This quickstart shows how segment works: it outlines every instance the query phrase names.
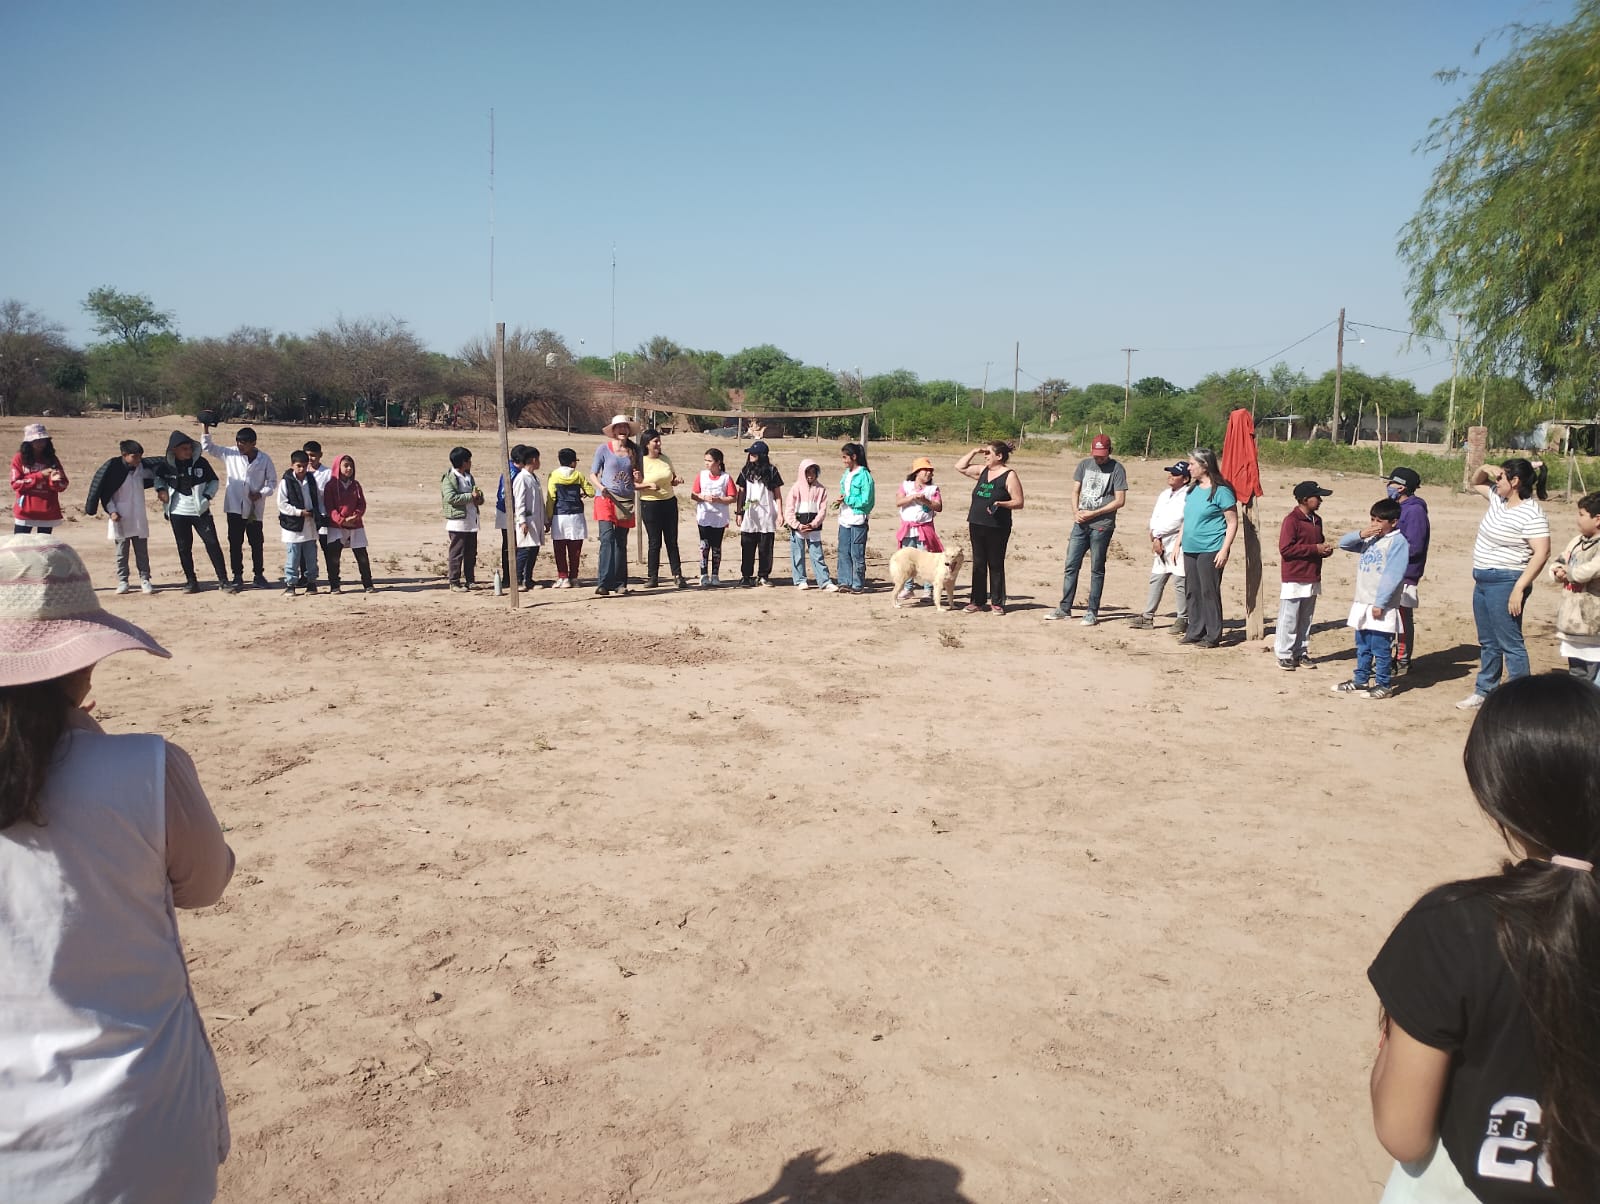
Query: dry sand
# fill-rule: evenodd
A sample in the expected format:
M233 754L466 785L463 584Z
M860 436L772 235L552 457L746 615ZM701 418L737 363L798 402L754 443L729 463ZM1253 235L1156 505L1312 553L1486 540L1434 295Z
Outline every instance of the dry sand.
M612 600L540 589L518 614L488 594L448 594L436 481L458 438L490 478L495 435L262 428L262 446L280 463L308 435L356 456L367 492L377 596L182 595L170 532L154 519L157 596L102 597L174 650L172 662L116 657L96 677L99 713L110 730L156 730L191 750L239 860L226 900L181 922L195 987L227 1083L234 1140L222 1200L681 1202L1351 1201L1376 1198L1388 1164L1371 1133L1365 1086L1377 1016L1364 968L1405 906L1431 883L1487 869L1501 850L1469 799L1459 765L1473 664L1469 557L1480 501L1428 488L1435 530L1415 668L1387 704L1330 695L1351 664L1348 555L1332 559L1312 647L1320 668L1285 674L1261 647L1179 648L1166 630L1130 631L1148 580L1144 521L1162 477L1159 463L1131 463L1132 497L1111 555L1100 628L1039 621L1058 595L1073 453L1016 457L1028 494L1009 558L1013 613L995 618L792 589L643 592ZM155 454L173 423L93 418L52 423L72 481L66 534L109 588L113 549L81 506L93 468L132 433ZM1330 534L1359 525L1382 487L1372 478L1339 478L1323 511ZM1276 613L1276 529L1300 473L1268 472L1265 483L1268 606ZM1553 588L1539 586L1526 629L1537 670L1555 665ZM550 468L565 443L587 460L599 437L523 431ZM959 532L967 494L947 451L935 457L952 503L941 528ZM871 455L884 500L914 450L875 444ZM779 440L775 459L787 478L803 453L837 465L834 446ZM881 585L894 527L881 500L868 565ZM666 449L687 476L707 440L681 434ZM1226 612L1242 642L1242 570L1229 567ZM1569 507L1551 502L1557 545L1570 533ZM269 530L269 573L281 574L281 548ZM684 506L683 547L693 557L692 507ZM498 553L486 532L479 581Z

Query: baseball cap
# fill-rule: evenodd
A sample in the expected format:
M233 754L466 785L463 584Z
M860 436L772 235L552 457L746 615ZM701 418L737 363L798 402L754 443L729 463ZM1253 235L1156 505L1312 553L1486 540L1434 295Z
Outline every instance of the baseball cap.
M765 456L769 453L769 446L765 441L757 440L746 449L746 453Z
M1420 475L1414 470L1408 467L1400 467L1393 470L1389 477L1387 482L1401 485L1408 491L1415 492L1421 485Z
M1295 499L1299 501L1312 496L1326 497L1332 495L1332 491L1321 487L1316 481L1309 480L1301 482L1295 486L1293 492Z
M1112 447L1110 437L1102 433L1095 436L1091 443L1091 451L1110 451Z
M1163 470L1170 475L1180 475L1187 479L1191 474L1187 461L1179 461Z

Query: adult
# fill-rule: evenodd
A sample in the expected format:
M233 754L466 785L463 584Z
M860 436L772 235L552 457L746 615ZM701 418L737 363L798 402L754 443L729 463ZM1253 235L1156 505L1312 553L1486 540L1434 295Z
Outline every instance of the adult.
M1153 506L1149 526L1153 559L1146 608L1129 625L1137 629L1151 629L1169 576L1175 582L1175 634L1182 635L1186 629L1186 587L1180 546L1183 515L1191 475L1187 461L1178 461L1166 469L1168 480L1166 488L1159 494Z
M25 426L21 445L11 462L11 486L15 494L13 534L42 533L51 531L63 518L59 495L68 487L68 481L45 426L39 422Z
M1504 676L1509 680L1529 675L1529 661L1521 632L1525 600L1550 554L1549 522L1538 502L1547 498L1544 463L1520 458L1505 459L1499 467L1483 465L1469 483L1488 503L1473 546L1473 611L1480 647L1480 668L1473 693L1456 704L1458 710L1476 710Z
M1057 607L1044 616L1048 621L1069 619L1075 603L1081 565L1086 551L1091 555L1089 594L1082 624L1091 627L1097 624L1103 589L1107 554L1115 528L1116 514L1126 503L1128 484L1124 465L1112 458L1112 440L1102 432L1092 439L1090 457L1080 461L1074 472L1072 494L1074 521L1066 556L1062 597Z
M99 660L125 650L169 656L146 632L103 611L78 554L51 536L0 539L0 901L0 1187L0 1200L210 1201L229 1140L222 1082L192 994L174 909L210 906L222 896L235 863L188 754L155 735L107 735L89 715L92 672Z
M838 576L841 593L862 594L866 592L866 550L868 538L870 513L875 503L875 484L868 465L866 448L861 443L849 442L841 448L842 473L839 494L832 504L838 511Z
M1401 515L1398 528L1407 541L1410 550L1402 586L1400 611L1401 630L1395 641L1393 675L1402 676L1408 671L1414 651L1415 639L1414 611L1419 604L1419 583L1425 572L1431 532L1431 524L1427 503L1416 494L1421 484L1420 474L1408 467L1398 467L1391 474L1386 486L1389 497L1401 504Z
M647 535L647 585L655 588L658 584L662 548L665 544L671 574L678 589L687 588L688 583L682 572L679 545L679 508L674 487L683 483L662 448L662 437L658 430L648 429L641 438L643 457L641 463L642 480L638 490L639 513Z
M185 581L183 593L200 593L192 550L194 535L199 535L223 593L237 593L240 585L229 582L218 537L210 510L211 502L219 487L219 478L208 461L198 454L199 445L183 431L173 430L170 436L164 460L154 466L158 490L175 543Z
M247 537L250 544L254 587L267 588L270 584L264 572L264 521L267 499L275 496L279 482L271 457L258 449L256 431L247 426L237 429L233 448L213 441L205 418L211 416L209 412L202 417L201 451L207 456L220 457L226 480L224 500L232 581L235 592L243 587L243 548Z
M1208 448L1194 449L1188 461L1191 481L1185 501L1181 539L1186 581L1187 622L1181 643L1216 649L1222 636L1221 580L1239 525L1235 493L1222 475L1216 452Z
M638 449L631 439L633 423L624 415L615 415L603 429L608 439L595 450L591 465L590 480L596 490L594 511L599 529L599 577L595 594L602 597L627 593L627 536L636 524L637 487L643 482Z
M1013 512L1025 507L1024 489L1016 472L1007 464L1013 448L1008 442L997 440L979 446L966 453L955 465L957 471L976 482L972 492L968 518L972 571L969 602L964 608L965 613L987 612L1004 616L1007 601L1005 571L1006 552L1013 525Z

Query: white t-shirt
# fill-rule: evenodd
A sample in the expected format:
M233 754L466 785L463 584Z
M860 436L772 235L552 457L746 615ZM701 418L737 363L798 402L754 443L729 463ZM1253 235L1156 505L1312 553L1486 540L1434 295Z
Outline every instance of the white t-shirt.
M705 496L730 496L734 493L731 480L727 473L713 474L707 470L702 470L698 475L692 492ZM696 504L696 523L700 526L725 528L729 523L730 506L699 501Z
M935 484L930 484L924 487L912 482L905 482L903 488L906 503L899 506L899 516L902 522L918 525L934 522L934 512L926 502L940 499L939 487Z
M1501 569L1521 572L1533 557L1528 541L1534 538L1548 538L1550 534L1548 520L1536 500L1529 498L1512 507L1496 494L1489 494L1488 508L1480 524L1474 544L1472 565L1474 569Z

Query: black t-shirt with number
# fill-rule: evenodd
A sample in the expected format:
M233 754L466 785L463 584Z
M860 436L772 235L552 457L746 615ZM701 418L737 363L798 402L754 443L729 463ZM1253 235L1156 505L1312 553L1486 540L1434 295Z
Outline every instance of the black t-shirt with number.
M1429 891L1400 921L1368 970L1368 977L1393 1022L1418 1041L1453 1055L1440 1118L1441 1141L1467 1186L1486 1204L1557 1201L1541 1142L1540 1076L1536 1062L1532 1021L1522 1001L1513 975L1498 948L1494 910L1484 897L1456 884Z

